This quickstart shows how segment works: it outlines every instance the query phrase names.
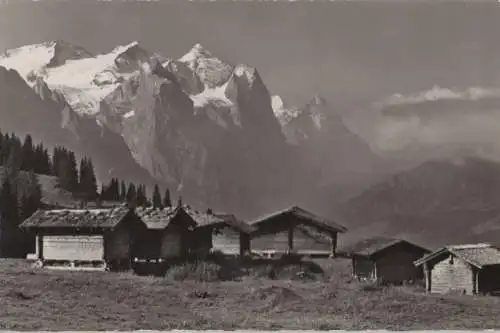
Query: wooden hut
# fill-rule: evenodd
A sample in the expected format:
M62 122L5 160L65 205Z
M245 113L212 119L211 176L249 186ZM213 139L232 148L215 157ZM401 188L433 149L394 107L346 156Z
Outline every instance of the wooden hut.
M191 237L190 233L194 230L196 223L190 215L181 207L172 207L158 208L146 207L148 208L138 207L135 212L144 223L147 229L138 235L138 244L136 254L138 260L153 261L160 261L184 258L189 252Z
M208 212L207 214L199 215L196 216L197 226L195 229L195 233L199 234L198 238L202 240L206 245L209 241L211 245L210 248L214 251L219 251L225 254L242 256L250 252L250 235L254 228L246 223L240 220L233 215L229 214L221 214Z
M415 261L415 265L424 268L426 286L426 290L431 293L442 293L456 292L469 295L473 294L496 293L500 292L500 249L489 244L469 244L467 245L459 245L447 246Z
M355 278L362 279L376 280L393 284L399 284L405 282L423 280L423 274L422 270L414 266L413 262L432 251L402 239L398 239L379 237L372 237L361 241L355 244L348 249L344 250L346 254L351 256L352 264L352 273Z
M73 209L39 210L23 222L20 227L35 235L35 253L31 257L37 258L43 266L51 266L74 268L74 267L102 269L129 268L133 253L134 235L145 227L133 210L125 206L115 208L101 209Z
M347 231L345 227L298 207L295 206L290 208L267 215L252 222L250 224L255 230L251 232L251 251L255 253L265 254L271 252L271 254L289 253L291 252L308 256L335 256L337 244L338 234Z
M249 251L249 235L253 228L246 223L240 220L231 214L214 213L210 209L204 212L196 210L188 205L183 205L183 210L192 218L196 225L190 237L190 253L195 254L207 254L211 251L218 250L226 254L235 254L242 255Z

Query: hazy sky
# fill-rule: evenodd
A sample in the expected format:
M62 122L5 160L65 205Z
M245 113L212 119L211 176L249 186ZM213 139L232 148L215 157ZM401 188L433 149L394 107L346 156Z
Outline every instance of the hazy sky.
M397 92L403 93L430 88L434 85L466 87L471 85L500 86L500 4L446 3L436 4L333 2L219 2L200 3L181 1L165 1L161 3L136 3L77 1L65 2L57 1L19 4L19 0L14 4L0 5L0 50L50 39L63 39L82 46L93 52L109 51L116 45L138 39L145 48L175 57L180 56L198 41L220 58L256 66L271 92L279 94L292 103L301 103L318 91L342 112L353 112L367 103Z

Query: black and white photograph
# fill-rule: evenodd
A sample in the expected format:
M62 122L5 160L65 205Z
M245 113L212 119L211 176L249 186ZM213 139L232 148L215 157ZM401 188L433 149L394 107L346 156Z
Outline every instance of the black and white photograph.
M500 1L369 1L37 0L0 0L0 331L275 330L475 330L500 329Z

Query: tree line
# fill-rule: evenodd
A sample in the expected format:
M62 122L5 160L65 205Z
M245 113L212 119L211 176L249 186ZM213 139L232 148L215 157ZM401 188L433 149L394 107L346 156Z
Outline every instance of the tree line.
M116 178L112 178L108 184L102 186L101 191L99 196L99 200L106 201L112 201L125 202L132 206L138 206L147 207L151 206L155 208L171 207L172 203L169 189L167 188L162 196L158 185L155 185L152 194L151 198L148 198L147 193L146 186L142 184L138 185L131 182L127 184L122 180Z
M15 135L4 134L0 132L0 165L2 169L0 175L1 186L0 191L0 256L5 257L23 257L33 245L28 235L24 234L18 227L21 221L32 215L41 205L42 191L36 173L50 173L50 163L46 163L48 159L48 153L42 144L33 145L31 137L27 136L23 142Z
M31 135L26 135L23 142L19 137L14 134L4 134L0 132L0 165L6 169L15 172L21 171L32 172L36 174L55 176L59 178L59 183L60 187L74 194L78 197L82 197L86 199L92 200L97 198L97 183L95 174L91 159L87 157L82 158L78 169L75 153L63 147L55 147L51 155L42 143L34 144Z
M42 207L42 189L37 175L57 176L60 187L72 193L75 198L84 202L93 201L97 202L108 201L125 202L132 206L151 206L155 208L170 207L172 204L169 189L166 189L162 197L158 184L155 185L150 199L147 195L146 186L142 184L137 185L132 182L126 182L117 178L112 178L107 184L103 184L99 190L93 164L90 157L85 156L78 161L74 152L62 146L55 147L51 155L42 143L34 143L31 135L26 135L23 141L15 134L5 134L0 131L0 257L10 257L25 256L34 243L23 234L18 226L22 221L30 216L38 209Z
M113 201L126 202L133 205L141 206L168 207L172 205L169 189L166 189L162 197L158 185L154 186L151 198L147 196L146 186L142 184L137 185L132 182L126 183L122 180L113 177L107 184L103 184L99 192L92 158L85 156L78 162L74 152L64 147L58 146L54 148L51 155L42 143L34 144L31 136L27 134L23 142L14 134L4 134L0 133L0 165L9 170L32 172L38 174L58 177L60 187L72 193L76 198L88 201Z

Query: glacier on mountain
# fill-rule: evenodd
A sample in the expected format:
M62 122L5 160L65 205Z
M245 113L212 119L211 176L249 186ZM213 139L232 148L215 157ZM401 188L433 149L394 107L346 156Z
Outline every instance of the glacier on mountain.
M139 42L133 42L127 45L117 47L110 53L79 59L72 59L57 67L48 67L55 54L56 42L52 42L20 47L9 51L0 58L0 66L17 70L30 86L33 86L37 77L41 77L51 89L61 92L76 112L86 114L96 114L99 110L99 102L109 94L122 82L132 76L136 72L124 72L120 71L115 61L118 57L129 49L137 46Z

